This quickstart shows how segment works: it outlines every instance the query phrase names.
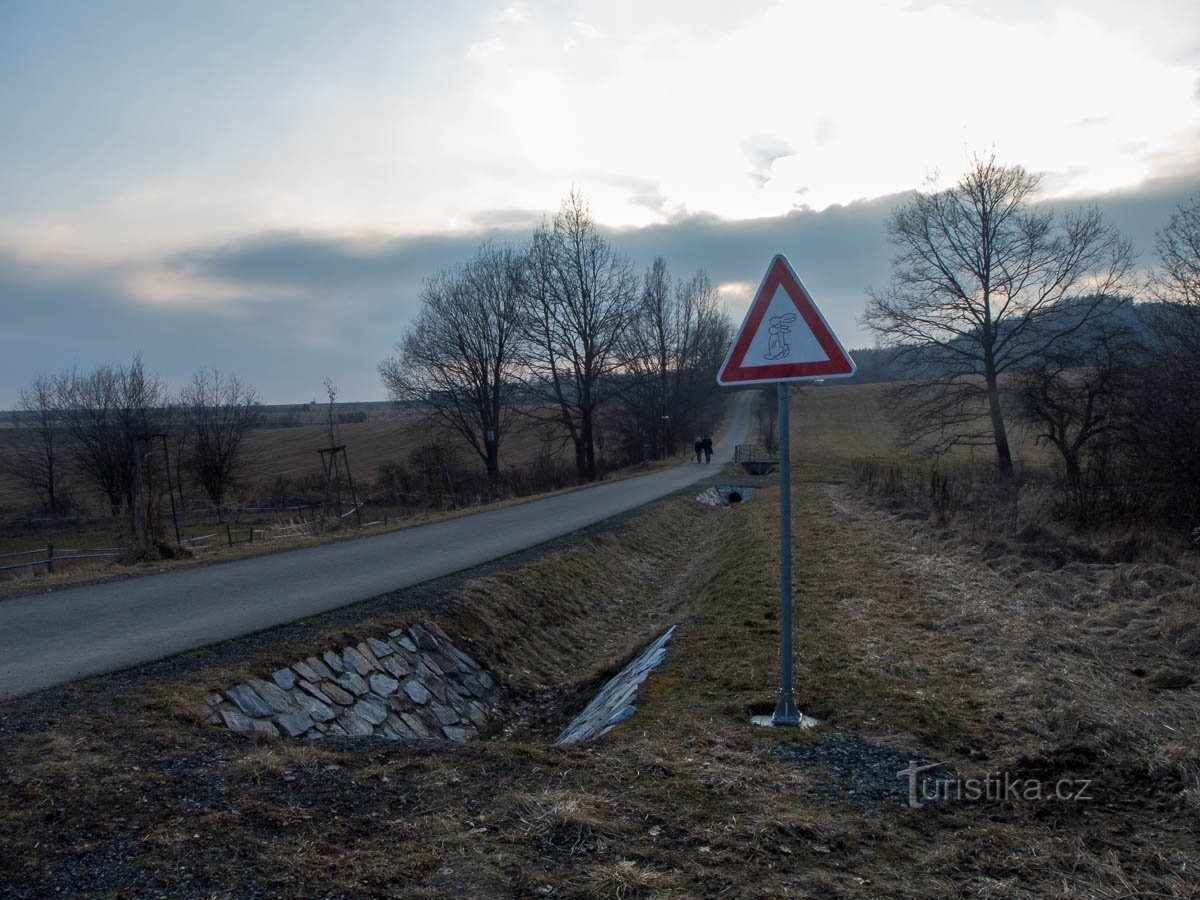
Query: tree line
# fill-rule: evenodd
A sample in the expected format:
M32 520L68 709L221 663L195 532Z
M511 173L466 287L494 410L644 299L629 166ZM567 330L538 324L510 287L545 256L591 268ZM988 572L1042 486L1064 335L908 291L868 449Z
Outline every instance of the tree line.
M599 232L584 197L572 190L552 219L545 222L520 246L485 242L473 257L428 279L421 290L419 314L378 370L391 398L414 403L462 437L481 460L493 485L499 476L501 447L518 417L546 422L560 430L572 452L578 478L591 481L598 476L602 421L618 442L612 453L627 460L647 449L656 456L673 454L682 437L711 427L721 407L714 375L733 333L716 288L702 270L687 279L674 279L660 257L643 274Z
M887 236L896 250L890 287L870 293L863 321L910 379L894 393L903 443L937 453L965 445L991 448L1000 480L1012 484L1016 479L1009 433L1015 423L1032 429L1036 441L1052 448L1060 460L1069 507L1078 518L1091 520L1134 510L1193 524L1200 515L1200 214L1200 196L1181 204L1155 237L1157 261L1146 278L1136 277L1134 248L1093 207L1057 214L1033 203L1040 179L1019 166L1003 166L993 157L975 160L967 173L950 189L920 191L893 212Z
M720 399L713 376L733 332L716 288L702 271L684 279L674 279L660 257L642 274L599 233L583 197L573 191L557 214L519 247L485 242L469 260L426 279L419 312L379 371L392 398L411 402L462 438L482 462L494 494L501 471L501 449L518 416L547 424L543 445L552 433L571 449L577 479L596 479L602 454L618 464L642 457L644 446L655 456L674 454L682 437L711 428L720 414ZM167 470L180 497L185 483L202 491L219 511L245 471L245 435L265 418L255 390L236 376L202 369L178 392L147 371L139 354L129 363L38 375L20 391L14 427L5 429L1 469L34 491L51 517L68 514L76 504L72 491L81 484L105 499L110 512L136 522L148 496L165 491ZM333 403L336 390L327 379L329 441L335 445Z
M19 392L17 427L6 430L10 439L0 462L6 472L35 491L52 517L71 511L70 485L82 480L104 497L112 514L137 514L138 495L156 480L165 488L165 461L156 457L168 450L177 464L173 476L181 490L184 478L201 489L218 509L240 476L244 465L243 442L248 431L260 424L261 412L256 391L235 376L201 369L182 390L173 393L155 376L147 372L139 354L127 365L101 365L90 371L69 370L56 375L38 375Z

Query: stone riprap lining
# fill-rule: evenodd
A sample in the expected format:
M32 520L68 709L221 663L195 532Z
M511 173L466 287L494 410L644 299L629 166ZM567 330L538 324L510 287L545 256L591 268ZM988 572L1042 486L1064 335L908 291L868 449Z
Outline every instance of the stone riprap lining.
M475 660L457 648L440 627L428 622L390 632L385 639L368 638L365 642L298 661L273 673L269 681L252 677L221 694L210 694L208 701L213 710L210 721L240 732L263 732L277 736L316 739L328 735L380 736L391 739L444 738L461 742L477 736L500 692L492 676Z
M638 690L651 671L661 664L666 655L666 646L679 626L673 626L651 644L619 673L608 681L592 701L556 739L555 744L573 743L591 740L610 731L618 724L631 717L636 711L635 699Z

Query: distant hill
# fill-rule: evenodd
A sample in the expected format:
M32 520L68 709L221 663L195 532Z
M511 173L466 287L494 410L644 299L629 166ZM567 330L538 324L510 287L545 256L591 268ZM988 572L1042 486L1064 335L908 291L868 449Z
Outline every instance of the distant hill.
M327 420L328 402L315 401L310 403L262 405L261 409L263 414L263 428L283 428L325 424ZM394 416L403 406L392 401L369 401L365 402L339 402L334 404L333 410L337 424L351 424L382 420Z
M848 379L837 379L841 383L857 383L861 384L887 382L934 376L937 372L915 372L895 361L897 350L877 348L850 349L849 353L857 365L856 375ZM1111 308L1103 311L1099 319L1110 325L1118 324L1128 329L1132 335L1148 346L1153 346L1154 340L1149 324L1164 305L1156 302L1121 303L1113 299L1109 304ZM1074 304L1092 301L1088 298L1063 301L1064 316Z

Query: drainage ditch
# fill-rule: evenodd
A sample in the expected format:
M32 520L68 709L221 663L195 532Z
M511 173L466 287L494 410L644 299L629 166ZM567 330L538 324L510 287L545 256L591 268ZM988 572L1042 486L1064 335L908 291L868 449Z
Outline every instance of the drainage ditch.
M665 658L667 645L679 626L673 626L648 646L618 674L608 681L591 702L567 727L554 742L558 744L583 742L602 736L636 713L636 698L639 688L652 671L660 665Z
M715 485L707 488L696 497L698 501L710 507L723 507L734 506L748 499L759 488L746 485Z
M505 692L490 672L465 652L435 623L423 622L362 642L297 661L272 673L269 679L250 678L206 699L211 709L208 722L240 732L260 732L276 737L317 740L327 736L373 736L392 740L415 739L445 739L459 743L478 738L506 715ZM673 626L605 684L583 711L562 731L555 743L577 743L600 737L635 714L637 693L648 675L662 663L677 626Z

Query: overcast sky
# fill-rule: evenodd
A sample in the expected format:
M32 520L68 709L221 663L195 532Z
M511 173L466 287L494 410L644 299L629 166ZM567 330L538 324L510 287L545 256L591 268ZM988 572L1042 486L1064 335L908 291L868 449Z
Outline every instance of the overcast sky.
M319 395L326 374L340 386L341 399L383 399L375 370L414 313L422 279L469 255L484 236L520 240L577 185L616 244L644 268L659 253L679 277L706 267L738 320L773 254L785 252L847 347L870 343L857 324L867 287L889 281L888 212L933 175L948 185L978 152L1043 173L1043 200L1059 205L1097 204L1153 264L1153 237L1177 204L1200 191L1200 3L1168 0L1061 2L926 0L807 2L408 2L3 0L0 33L0 408L35 374L144 356L147 366L177 385L202 365L241 374L270 402L302 402Z

